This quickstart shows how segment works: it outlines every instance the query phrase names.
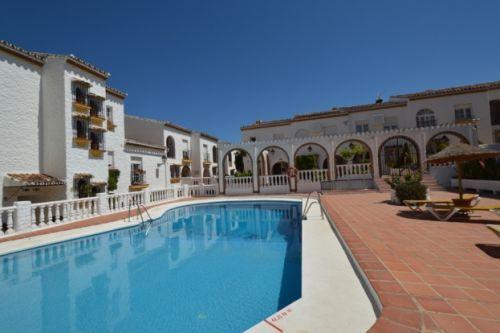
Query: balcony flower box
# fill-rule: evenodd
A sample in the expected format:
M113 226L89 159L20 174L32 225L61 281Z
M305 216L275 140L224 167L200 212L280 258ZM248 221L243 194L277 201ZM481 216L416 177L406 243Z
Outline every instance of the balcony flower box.
M76 112L84 114L89 115L91 107L81 102L74 101L73 104L73 110Z
M148 187L149 187L149 184L133 184L129 186L129 191L139 191L143 190Z
M97 126L102 126L104 121L106 119L99 116L91 115L91 124Z
M114 131L114 129L118 126L116 125L112 122L113 121L107 120L107 121L107 129L110 131Z
M104 152L104 150L98 149L90 149L89 152L90 157L95 158L103 158Z
M74 145L78 147L85 148L87 148L90 142L90 140L86 138L82 137L74 137L73 140Z

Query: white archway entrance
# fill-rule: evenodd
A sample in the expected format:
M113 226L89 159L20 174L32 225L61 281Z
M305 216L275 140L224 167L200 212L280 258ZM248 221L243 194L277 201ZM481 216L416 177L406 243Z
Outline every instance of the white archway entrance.
M223 157L222 165L223 179L223 185L224 193L229 195L234 194L249 194L253 193L253 183L252 158L249 152L243 149L231 149Z
M259 188L259 192L264 193L286 193L290 192L290 182L287 173L289 162L289 158L287 153L283 148L276 146L271 146L262 149L258 156L257 161Z
M298 170L295 178L297 186L296 187L298 192L306 192L321 190L321 181L327 180L330 178L329 173L329 156L328 152L320 143L308 142L298 147L295 151L294 157L295 167Z

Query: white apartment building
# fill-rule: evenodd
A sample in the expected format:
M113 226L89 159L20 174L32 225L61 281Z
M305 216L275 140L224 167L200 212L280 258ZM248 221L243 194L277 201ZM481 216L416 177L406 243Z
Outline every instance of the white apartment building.
M223 171L219 176L220 192L229 194L234 193L307 191L318 189L321 180L349 180L349 184L364 186L371 181L377 183L381 177L406 169L421 170L434 176L442 184L448 186L453 172L453 167L428 167L425 163L425 158L453 142L467 142L473 144L485 144L500 143L500 81L392 96L388 101L378 100L372 104L338 107L322 112L297 115L291 118L267 121L260 121L241 127L242 143L220 145L220 164ZM233 177L229 172L236 151L245 155L245 163L238 168L253 175L245 177ZM348 183L338 182L338 186L344 188ZM289 178L290 169L296 174Z
M206 134L177 130L169 123L161 122L157 133L150 132L148 127L131 129L126 137L126 125L124 109L126 94L107 85L109 73L73 55L60 55L28 51L0 40L0 190L1 204L6 207L16 201L42 202L83 197L108 190L110 169L119 170L120 175L114 192L120 193L147 188L161 188L172 182L170 168L173 162L182 166L186 175L200 174L212 176L217 170L217 163L203 159L212 155L203 155L205 144L211 154L217 149L217 139ZM169 133L176 138L177 158L167 158L167 138ZM141 131L157 136L152 139L146 135L138 135ZM182 158L185 150L188 154L187 159Z
M127 147L126 152L136 161L155 163L158 167L154 177L161 179L157 186L179 183L192 184L202 180L206 183L212 183L211 179L218 174L217 161L217 138L202 132L196 132L181 126L168 122L134 116L125 115L125 135L127 139ZM153 157L139 156L137 149L134 153L131 149L132 145L136 146L140 143L151 148L163 149L164 154Z

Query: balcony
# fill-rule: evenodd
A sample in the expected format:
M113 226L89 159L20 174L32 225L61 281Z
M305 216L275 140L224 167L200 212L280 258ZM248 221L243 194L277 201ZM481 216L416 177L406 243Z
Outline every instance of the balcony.
M175 184L180 183L180 178L178 177L174 177L176 178L171 178L170 181L171 184Z
M100 115L98 114L92 114L91 112L90 120L92 125L102 127L103 125L103 123L106 119Z
M185 150L183 151L182 152L182 159L183 165L190 164L192 162L191 159L191 155L190 150Z
M92 158L97 158L102 159L104 154L105 150L101 149L92 149L92 147L89 151L89 156Z
M104 146L104 142L99 140L102 140L102 137L97 137L93 136L95 132L91 132L91 146L89 152L89 157L102 159L105 151Z
M110 131L114 131L114 129L118 126L114 124L113 121L112 121L108 119L107 122L107 129Z
M87 105L86 106L85 100L76 100L74 101L73 102L73 111L75 115L79 115L88 117L89 116L91 107Z

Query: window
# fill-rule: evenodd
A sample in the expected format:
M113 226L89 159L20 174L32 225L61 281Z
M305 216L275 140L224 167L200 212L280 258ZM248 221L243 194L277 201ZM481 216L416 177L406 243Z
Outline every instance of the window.
M208 147L207 144L203 144L203 156L204 162L209 162L210 160L210 156L208 151Z
M490 111L491 121L491 125L500 125L500 100L492 100L494 101L490 101Z
M167 153L167 158L175 158L175 141L173 137L172 136L168 136L166 141Z
M253 142L257 141L256 140L256 137L250 137L250 141Z
M473 119L471 106L469 105L464 105L462 106L456 106L455 109L455 119L458 120L468 120Z
M73 101L77 102L78 103L86 105L87 103L88 86L85 83L81 82L72 82L72 93Z
M212 151L212 161L215 163L217 163L218 154L217 149L217 147L215 146L213 146Z
M88 100L90 108L90 115L96 117L101 117L101 119L103 115L102 114L103 110L102 109L102 100L100 100L96 98L88 97Z
M398 128L398 118L394 116L392 117L388 117L384 118L384 130L393 130Z
M93 150L97 150L104 151L104 136L102 131L98 131L92 130L90 132L90 139L91 143L90 143L92 151Z
M88 120L83 118L73 118L73 136L82 139L86 139L88 138L88 134L89 124Z
M145 182L145 172L142 165L142 158L138 157L131 157L131 184L134 185L144 184Z
M364 121L356 121L355 124L355 130L357 133L368 132L369 132L369 125L367 120L362 120Z
M106 109L106 117L108 121L113 122L113 108L111 106L107 106Z
M495 143L500 143L500 130L496 130L498 131L495 131Z
M418 111L416 115L416 123L417 127L425 127L436 126L436 119L433 111L429 109L423 109L419 111Z

